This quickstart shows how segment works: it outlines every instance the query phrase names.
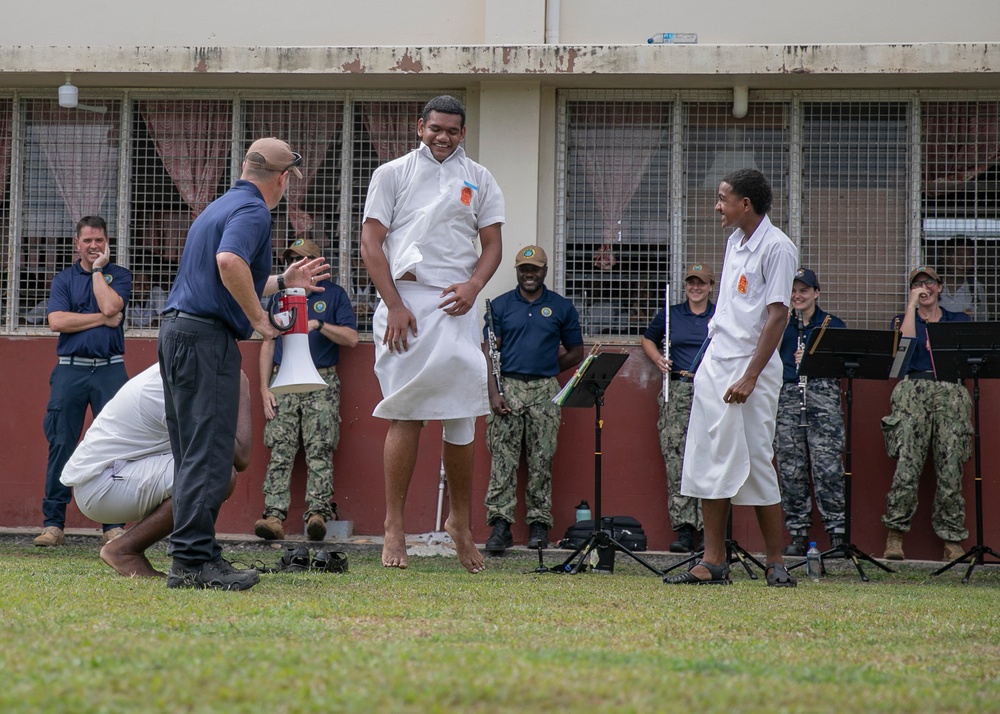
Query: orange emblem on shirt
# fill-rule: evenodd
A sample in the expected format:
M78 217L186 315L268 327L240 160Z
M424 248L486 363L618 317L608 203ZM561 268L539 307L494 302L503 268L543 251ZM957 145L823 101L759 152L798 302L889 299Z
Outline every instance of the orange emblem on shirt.
M473 193L471 188L466 186L461 189L461 202L467 206L471 205Z
M741 274L738 281L737 290L740 294L745 295L747 291L748 282L747 278L745 274Z

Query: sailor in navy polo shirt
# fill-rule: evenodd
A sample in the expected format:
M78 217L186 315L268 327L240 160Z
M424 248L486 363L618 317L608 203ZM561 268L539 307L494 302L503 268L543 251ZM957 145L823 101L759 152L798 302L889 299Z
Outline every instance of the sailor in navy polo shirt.
M716 309L710 299L715 283L713 271L705 263L696 263L689 266L685 274L685 301L670 306L669 343L669 360L665 357L663 349L666 327L666 313L662 308L649 324L640 343L644 353L663 375L669 373L669 400L665 402L662 388L658 395L659 416L657 425L661 450L665 464L668 488L668 512L671 524L679 536L669 546L671 552L692 552L696 545L696 534L702 530L702 518L699 500L681 495L680 484L687 429L693 394L694 362L708 335L708 324Z
M802 355L798 347L799 340L806 345L813 330L847 327L841 319L821 309L818 304L821 288L816 272L802 267L795 273L790 301L791 313L778 350L783 366L783 383L779 395L775 434L775 452L780 482L785 525L793 540L783 551L785 555L801 557L806 555L811 537L813 493L832 549L844 544L846 522L843 454L845 438L841 401L840 378L809 377L800 383L798 368Z
M487 360L490 373L488 383L491 413L487 418L487 445L492 455L490 481L485 500L488 524L494 528L485 546L487 554L499 555L514 544L510 526L514 520L518 466L523 443L527 455L528 478L525 490L526 518L529 525L528 548L545 547L553 521L551 511L551 469L561 418L560 408L550 400L559 392L558 374L579 364L583 358L583 342L578 312L570 301L545 287L547 257L539 246L528 246L518 251L515 262L518 287L492 300L493 324L500 355L503 396L499 394L491 360Z
M48 322L51 330L58 333L57 350L58 362L50 377L50 397L43 425L49 446L44 499L42 503L45 530L33 541L37 547L65 545L64 531L67 505L71 497L71 489L60 482L61 473L80 438L88 404L94 418L128 379L123 361L124 347L123 316L131 294L131 274L127 269L111 264L106 222L100 216L85 216L77 224L74 245L80 259L54 277L48 303ZM104 524L104 543L124 531L119 524Z
M356 320L349 298L343 288L329 281L322 281L323 292L308 296L308 343L313 365L329 387L311 392L276 394L271 391L270 385L282 362L282 337L262 344L259 360L261 391L265 417L264 444L272 451L263 487L265 502L263 515L255 524L255 534L267 540L281 540L285 537L283 526L290 504L290 487L291 473L301 437L307 467L305 529L308 540L321 541L326 537L327 521L333 519L333 453L339 444L341 385L337 372L340 347L354 348L359 341ZM284 252L285 263L289 263L302 257L317 258L321 256L319 245L307 238L297 238Z
M908 532L917 507L918 486L929 448L933 449L937 482L931 517L932 528L944 543L943 560L953 561L965 554L961 542L968 537L965 521L965 503L962 491L963 465L970 458L972 444L971 397L963 382L940 380L936 376L927 338L927 323L970 321L969 315L944 309L938 304L943 282L934 268L920 267L911 272L909 278L909 300L905 312L894 318L893 325L903 337L914 337L913 352L904 377L895 386L891 395L891 415L882 419L890 457L899 459L887 498L887 510L882 520L888 530L885 559L897 560L904 559L902 543L904 534Z
M330 277L324 259L295 261L280 276L272 276L271 212L284 196L292 174L299 178L302 158L276 137L255 140L243 160L241 177L228 192L214 201L196 218L187 235L179 269L162 315L158 343L158 356L164 387L167 426L176 465L172 506L174 523L170 551L174 561L167 578L167 588L247 590L259 581L256 569L237 570L221 557L221 549L215 537L215 523L229 483L232 468L240 391L241 354L236 341L250 338L255 330L268 340L278 335L259 299L287 286L322 291L313 284Z

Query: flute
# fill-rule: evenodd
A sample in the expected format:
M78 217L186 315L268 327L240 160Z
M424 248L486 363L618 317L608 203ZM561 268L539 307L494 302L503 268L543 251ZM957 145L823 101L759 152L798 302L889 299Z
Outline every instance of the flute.
M669 334L670 316L670 306L669 304L670 298L669 281L665 289L664 313L665 325L665 329L663 345L664 360L669 362L669 356L670 338ZM668 371L663 373L663 394L664 402L669 402L669 384L671 373Z

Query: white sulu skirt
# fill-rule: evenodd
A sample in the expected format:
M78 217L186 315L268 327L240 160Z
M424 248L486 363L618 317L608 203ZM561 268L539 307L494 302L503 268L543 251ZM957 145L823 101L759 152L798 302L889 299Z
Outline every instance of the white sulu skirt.
M474 309L462 316L452 317L437 307L443 300L440 289L409 281L397 281L396 287L404 303L416 318L418 333L417 337L409 336L407 352L392 352L381 342L386 328L388 311L381 300L373 316L373 328L375 347L375 371L384 397L372 413L376 417L393 420L441 420L481 416L489 413L486 360L482 351L478 328L478 312Z
M714 345L710 345L694 379L694 396L688 428L682 474L681 493L685 496L707 499L730 499L733 505L772 505L781 502L780 488L773 462L773 447L777 405L782 379L782 363L776 350L758 379L754 390L745 404L726 404L723 400L726 390L742 376L750 360L751 356L722 360L713 358Z

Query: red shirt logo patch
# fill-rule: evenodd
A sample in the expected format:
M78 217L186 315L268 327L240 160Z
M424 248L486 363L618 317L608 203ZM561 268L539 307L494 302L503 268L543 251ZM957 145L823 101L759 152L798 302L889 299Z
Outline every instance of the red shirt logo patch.
M467 206L471 205L473 193L471 188L464 186L461 190L461 194L460 199L463 204Z
M737 286L737 290L741 295L745 295L747 292L748 282L747 278L745 274L741 274L739 278Z

